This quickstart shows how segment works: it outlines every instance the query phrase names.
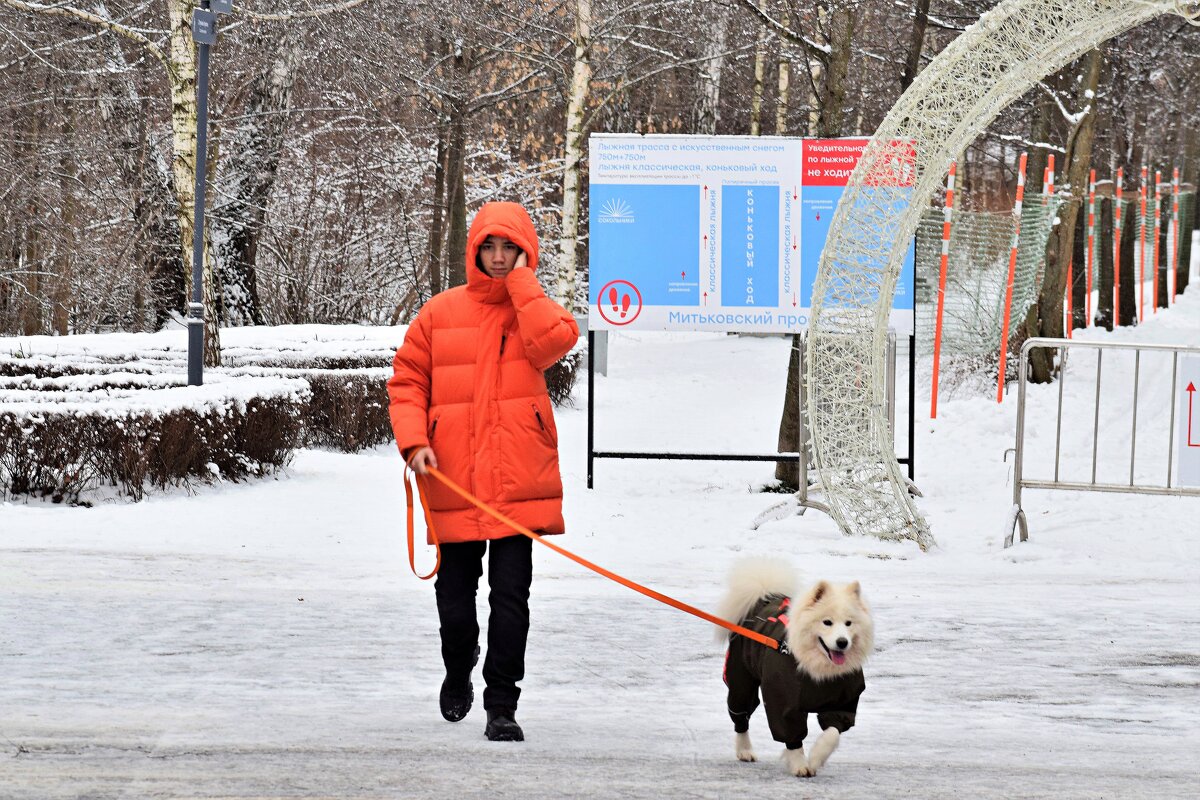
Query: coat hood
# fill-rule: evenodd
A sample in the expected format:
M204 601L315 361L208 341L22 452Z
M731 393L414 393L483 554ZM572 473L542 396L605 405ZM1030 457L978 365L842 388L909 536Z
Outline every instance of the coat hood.
M491 202L483 205L476 214L469 230L465 255L467 282L472 289L482 289L489 295L496 291L493 286L501 287L505 282L490 277L476 265L476 258L480 245L488 236L496 235L508 238L525 252L528 267L536 272L538 266L539 242L534 225L529 215L520 204L509 202Z

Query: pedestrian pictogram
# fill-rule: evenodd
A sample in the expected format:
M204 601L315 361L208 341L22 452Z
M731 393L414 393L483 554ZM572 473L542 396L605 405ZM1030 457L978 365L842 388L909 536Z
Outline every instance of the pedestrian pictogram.
M603 286L599 293L598 310L602 318L611 325L626 325L634 321L642 309L642 296L634 284L626 280L619 279L611 281Z

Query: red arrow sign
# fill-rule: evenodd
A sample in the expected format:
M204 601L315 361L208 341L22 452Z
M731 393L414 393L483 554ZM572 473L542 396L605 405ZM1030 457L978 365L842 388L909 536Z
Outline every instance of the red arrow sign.
M686 277L686 271L681 271L681 278L685 279Z
M798 198L798 193L797 188L794 184L793 191L793 200L799 199Z
M797 249L797 240L795 235L794 234L793 239L792 249L795 250Z
M703 292L703 300L705 307L707 304L707 292Z
M797 301L796 294L794 291L793 298L793 307L797 307Z
M1200 447L1200 442L1192 442L1193 403L1196 390L1195 384L1190 381L1185 391L1189 393L1188 407L1187 447Z

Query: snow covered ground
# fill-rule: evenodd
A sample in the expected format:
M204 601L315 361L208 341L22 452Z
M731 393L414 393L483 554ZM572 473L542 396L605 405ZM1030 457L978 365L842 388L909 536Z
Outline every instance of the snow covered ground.
M771 464L598 460L594 490L586 490L586 387L581 381L573 408L558 412L569 533L557 541L600 564L699 607L713 609L726 569L742 554L770 554L793 561L809 579L861 580L876 615L877 642L857 720L824 771L811 781L785 775L761 713L751 722L760 762L737 763L721 682L722 651L707 625L598 577L544 548L535 548L532 631L520 718L528 738L523 744L486 742L480 706L458 725L442 722L436 706L441 673L432 585L413 578L405 558L400 459L389 446L359 456L304 450L278 479L158 494L141 503L106 502L90 509L17 502L0 505L0 798L432 798L436 797L1015 798L1196 797L1200 744L1200 499L1027 490L1031 540L1005 551L1016 396L998 406L987 387L944 394L936 422L928 419L928 388L918 388L916 478L938 547L926 554L909 545L842 537L830 519L814 511L751 528L751 520L782 498L756 490L771 479ZM596 377L598 449L771 451L781 406L788 342L775 337L628 334L611 340L609 378ZM1200 293L1194 290L1135 330L1077 333L1090 339L1200 345ZM1067 415L1063 473L1088 469L1093 366L1070 365L1064 398L1090 410ZM1104 410L1102 468L1128 473L1130 399L1117 392ZM1031 468L1044 469L1053 450L1056 386L1030 387ZM1165 412L1161 391L1145 388L1139 402L1139 458L1154 456L1152 417ZM1103 373L1128 386L1133 369L1111 360ZM235 344L284 332L239 330L227 336ZM315 328L290 330L298 338L331 334ZM392 342L397 331L354 332Z

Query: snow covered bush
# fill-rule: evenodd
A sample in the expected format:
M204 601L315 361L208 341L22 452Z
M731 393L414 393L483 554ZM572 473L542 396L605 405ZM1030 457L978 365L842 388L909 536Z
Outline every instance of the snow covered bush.
M149 487L182 486L191 482L219 478L234 480L267 474L285 465L302 438L302 416L311 394L306 381L276 377L239 377L212 375L204 386L185 386L183 376L117 371L43 378L32 375L0 377L0 488L10 495L27 494L48 497L57 502L80 502L83 492L109 486L138 501Z
M578 344L561 359L545 371L545 378L550 398L555 407L562 407L570 401L571 394L580 372L585 368L587 353L587 340L586 335L581 337Z
M232 368L231 373L236 374L303 378L312 391L303 418L303 439L306 446L331 448L345 452L357 452L390 441L393 436L388 411L387 379L392 375L392 367L356 368L284 367Z
M0 414L6 414L0 425L0 492L40 493L77 502L81 486L180 484L188 468L142 465L141 456L126 456L128 464L107 463L101 472L105 479L84 475L99 463L98 458L72 467L79 459L51 456L61 450L70 454L71 435L113 451L117 444L94 442L60 419L67 395L76 404L111 405L114 414L131 415L125 400L111 401L139 391L173 408L186 376L186 341L175 330L150 334L21 338L0 354ZM392 358L405 333L402 326L260 326L228 330L222 353L224 367L205 371L205 393L249 382L303 387L305 391L291 398L287 431L294 439L291 445L356 452L392 442L386 383L392 374ZM553 404L566 404L586 357L586 337L545 375ZM33 428L11 416L20 391L21 420L50 414L55 423ZM210 453L225 439L209 437L210 454L200 467L213 462L227 478L240 475ZM167 451L178 434L160 435L153 447ZM89 424L119 431L111 421ZM19 457L22 448L39 454L32 458ZM137 472L151 469L144 481L138 482ZM141 489L123 489L128 495L140 497ZM172 463L190 458L182 453L172 456ZM154 426L176 424L160 418ZM66 432L61 440L53 439L59 429ZM272 465L271 457L255 460ZM131 478L111 478L125 473Z

